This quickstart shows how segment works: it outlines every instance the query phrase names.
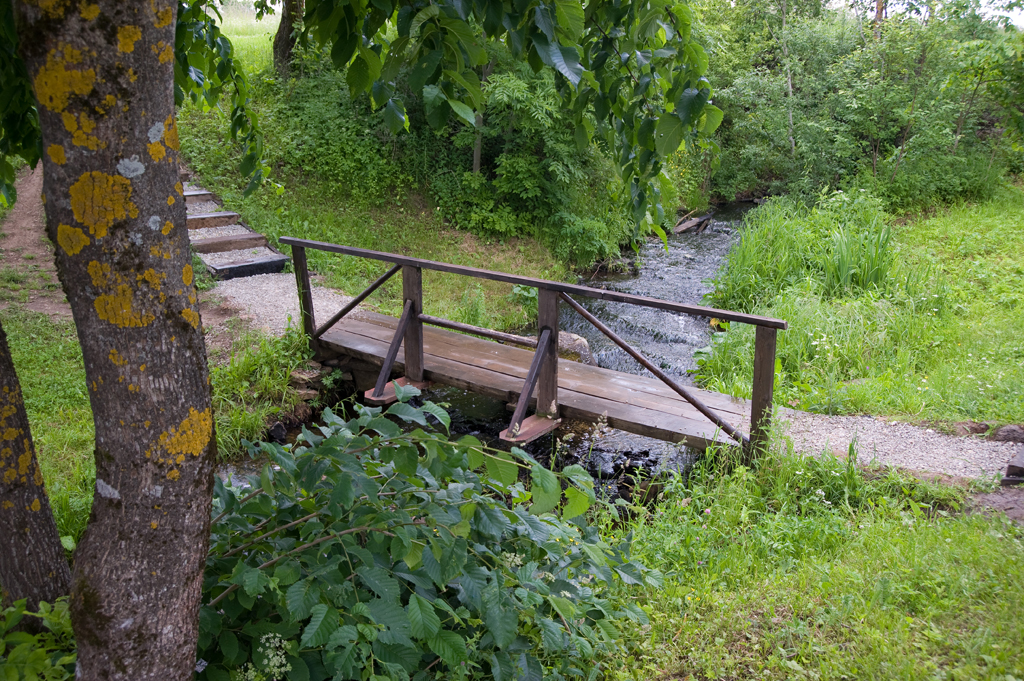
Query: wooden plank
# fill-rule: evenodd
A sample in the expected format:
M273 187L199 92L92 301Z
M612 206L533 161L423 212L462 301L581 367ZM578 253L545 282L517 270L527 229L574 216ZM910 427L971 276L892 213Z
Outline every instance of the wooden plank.
M547 340L547 346L538 378L537 393L537 414L551 418L557 418L559 413L558 404L558 375L559 359L557 354L559 329L558 321L558 310L559 300L558 293L545 289L538 289L538 328L550 331Z
M268 242L264 235L256 233L239 234L208 238L191 241L192 250L198 253L215 253L267 246Z
M537 288L609 301L628 303L652 308L774 328L785 330L788 324L782 320L700 306L684 304L652 298L554 281L545 280L457 265L345 246L285 236L279 238L279 243L300 246L329 252L360 257L403 265Z
M225 226L238 224L240 220L239 214L228 211L223 211L219 212L194 214L187 216L187 229L192 230Z
M696 447L703 447L712 442L727 444L731 441L687 403L678 401L679 413L674 414L644 406L624 403L573 390L560 381L560 399L563 416L592 421L605 414L611 427L674 442L683 442ZM429 380L493 396L506 401L517 399L522 386L522 378L488 368L465 363L433 354L436 348L425 349L425 377ZM345 324L328 331L320 338L325 345L379 366L387 348L387 341L374 337L373 327L377 326L377 333L386 332L386 327L347 319ZM404 366L404 354L400 351L395 360L396 370ZM354 325L369 336L349 330ZM489 343L503 350L516 349ZM612 375L620 373L603 369L606 374ZM528 356L533 353L518 351Z
M758 327L755 331L755 342L751 412L751 437L752 451L749 457L754 457L767 446L771 425L776 349L776 329Z
M192 205L196 203L201 203L211 201L217 201L216 196L211 192L204 190L185 190L184 195L186 205Z
M563 390L561 404L562 416L593 422L600 416L605 416L610 426L624 431L672 442L681 442L701 449L714 441L728 446L732 441L723 434L717 434L713 424L679 415L660 414L644 408L605 400L573 391ZM428 380L510 401L516 399L522 383L508 375L438 357L426 356L425 376ZM326 345L379 366L386 348L383 342L333 329L320 338ZM404 365L404 359L400 351L394 365L399 371ZM693 410L697 418L703 418Z
M564 360L559 360L559 389L571 389L590 393L597 397L642 405L655 410L673 413L692 407L672 390L655 379L624 373ZM532 352L428 328L425 338L425 351L428 355L443 356L471 365L505 373L522 382L533 356ZM692 389L725 416L745 425L749 417L749 402L707 391ZM350 329L356 333L362 333L386 341L391 337L396 319L380 315L371 315Z
M417 267L402 266L403 288L403 297L407 304L411 303L409 310L411 315L404 332L404 346L406 358L405 374L408 379L415 382L420 382L424 380L423 371L424 364L423 331L423 324L419 317L423 310L422 305L422 271Z

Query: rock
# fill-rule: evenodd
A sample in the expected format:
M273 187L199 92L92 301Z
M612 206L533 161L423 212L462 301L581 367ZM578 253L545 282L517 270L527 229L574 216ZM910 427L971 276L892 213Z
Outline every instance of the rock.
M587 340L579 335L563 331L559 331L558 348L559 352L571 353L578 356L580 362L593 366L598 365L592 354Z
M319 393L317 390L307 389L300 389L296 391L298 395L301 400L307 402L315 400L319 397Z
M1018 447L1017 452L1008 465L1006 471L1006 477L1017 478L1024 478L1024 447Z
M283 445L286 442L287 430L283 423L279 421L273 424L268 431L268 438L273 441Z
M312 411L307 402L301 401L292 409L292 415L297 423L304 423L309 421L312 416Z
M293 370L290 375L289 382L291 386L301 390L308 389L311 385L318 384L320 379L320 375L319 371L307 370Z
M351 358L348 356L342 356L324 360L322 363L324 366L329 367L335 368L347 365Z
M964 422L958 422L954 424L954 430L957 436L962 436L984 434L988 432L989 428L986 424L972 421L966 421Z
M1024 444L1024 428L1018 425L1006 425L996 430L991 439L1001 442L1011 442Z
M319 362L310 360L307 363L310 368L311 369L318 372L322 369L322 365Z

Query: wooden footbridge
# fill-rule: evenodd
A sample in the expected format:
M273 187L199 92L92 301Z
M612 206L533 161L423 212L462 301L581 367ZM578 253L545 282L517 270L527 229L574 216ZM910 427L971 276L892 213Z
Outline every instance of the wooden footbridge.
M508 442L524 444L556 428L562 416L592 422L603 416L611 427L702 449L714 443L737 444L750 454L765 442L770 426L777 330L786 330L786 321L609 291L284 236L278 241L291 246L304 331L317 355L346 355L381 368L375 386L364 394L370 403L384 404L395 399L393 372L402 374L398 384L422 385L430 381L490 395L515 405L510 425L500 436ZM716 393L680 386L576 302L575 297L596 298L756 326L752 400L741 400ZM425 269L538 288L538 338L529 339L422 314L422 273ZM392 263L391 269L320 326L316 325L305 249L312 249ZM654 375L653 379L557 358L559 304L566 304L585 318ZM404 304L401 319L364 312L357 319L348 314L399 271L402 275Z

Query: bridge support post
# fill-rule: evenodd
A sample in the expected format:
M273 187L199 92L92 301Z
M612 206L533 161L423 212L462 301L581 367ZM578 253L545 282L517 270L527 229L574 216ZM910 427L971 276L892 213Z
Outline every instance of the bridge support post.
M754 363L751 408L751 425L750 446L745 455L746 463L750 464L766 450L771 426L776 348L776 329L757 325L755 333Z
M424 382L423 337L423 324L419 316L423 313L422 300L422 273L420 268L411 266L402 266L403 284L403 300L412 302L411 315L404 336L405 376L407 380L416 383Z
M559 412L557 388L559 320L558 316L559 296L558 292L539 287L538 292L538 332L546 328L551 330L548 339L548 346L540 371L538 385L536 414L556 420L559 416Z
M301 321L303 330L308 339L309 346L316 356L320 355L319 343L315 334L316 330L311 290L311 286L306 256L306 250L303 246L292 245L292 260L296 279Z

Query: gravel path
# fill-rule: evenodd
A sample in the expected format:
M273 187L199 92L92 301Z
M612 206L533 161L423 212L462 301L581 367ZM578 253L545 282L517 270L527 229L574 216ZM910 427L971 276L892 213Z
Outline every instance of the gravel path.
M238 278L220 282L210 293L223 299L229 304L244 310L252 317L254 326L278 335L282 334L289 325L289 317L291 326L299 327L299 307L294 274L282 273L260 275ZM312 291L315 312L318 320L325 321L352 299L335 291L314 285ZM353 314L359 314L357 309Z
M1021 445L989 441L979 437L962 437L940 433L931 429L869 416L830 416L787 410L783 414L783 428L786 435L792 439L795 451L809 455L830 451L837 455L846 456L851 441L855 441L859 461L864 464L875 462L879 464L964 478L992 477L1003 472L1009 460Z

